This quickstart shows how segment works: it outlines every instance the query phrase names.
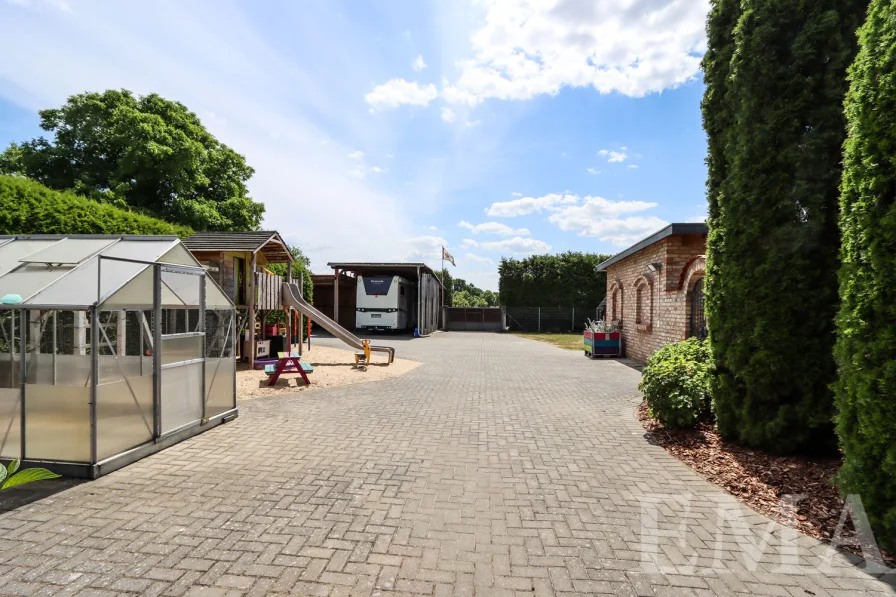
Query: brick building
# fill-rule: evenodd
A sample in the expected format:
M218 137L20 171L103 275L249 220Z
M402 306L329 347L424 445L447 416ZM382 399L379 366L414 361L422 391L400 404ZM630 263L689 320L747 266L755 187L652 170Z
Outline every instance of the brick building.
M703 306L703 279L705 274L707 225L701 223L670 224L670 225L600 264L597 269L607 273L607 293L606 306L607 320L621 326L624 356L644 363L651 354L667 343L683 340L691 336L706 337L706 324Z

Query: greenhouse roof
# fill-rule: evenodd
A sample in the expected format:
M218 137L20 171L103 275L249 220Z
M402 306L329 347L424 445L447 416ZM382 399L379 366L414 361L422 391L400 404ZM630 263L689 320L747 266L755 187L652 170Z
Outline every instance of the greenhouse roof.
M193 267L201 267L176 236L34 235L0 236L0 297L21 297L15 303L37 307L49 307L86 308L103 302L147 269L149 263L165 263ZM212 282L208 298L215 304L222 302L223 295Z

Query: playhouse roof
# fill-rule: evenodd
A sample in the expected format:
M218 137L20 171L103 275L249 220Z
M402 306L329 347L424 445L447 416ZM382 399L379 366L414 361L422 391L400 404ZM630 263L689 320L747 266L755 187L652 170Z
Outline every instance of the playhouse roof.
M252 232L197 232L183 241L185 246L192 252L239 252L252 253L261 252L270 263L292 263L294 259L282 237L275 231L254 231Z
M21 235L17 236L0 236L0 296L19 295L22 304L40 308L86 308L103 302L145 271L151 263L166 263L196 267L201 267L176 236L40 235ZM229 302L213 283L207 289L207 300L215 305ZM104 259L100 262L100 256L116 258L120 260Z

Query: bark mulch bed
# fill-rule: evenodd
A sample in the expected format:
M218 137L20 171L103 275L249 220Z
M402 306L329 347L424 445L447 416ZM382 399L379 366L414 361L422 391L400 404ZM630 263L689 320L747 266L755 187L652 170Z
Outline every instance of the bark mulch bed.
M820 540L830 542L839 524L844 502L832 480L841 466L841 458L812 458L797 456L776 456L723 441L715 431L713 423L701 422L693 429L676 430L667 429L649 416L647 404L643 402L636 411L636 416L655 441L673 455L684 462L706 479L737 497L753 510ZM795 516L792 511L784 511L780 497L787 495L806 495L800 503ZM841 533L841 541L854 543L856 534L850 518ZM885 563L892 567L896 566L896 555L881 552ZM842 546L849 551L860 554L858 546Z

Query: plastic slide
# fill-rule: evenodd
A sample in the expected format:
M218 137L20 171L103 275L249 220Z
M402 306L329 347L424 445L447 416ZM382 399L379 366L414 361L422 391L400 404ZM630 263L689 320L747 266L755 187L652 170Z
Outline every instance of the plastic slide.
M345 343L357 350L364 350L363 341L328 317L308 303L302 298L300 289L296 283L282 285L282 303L286 306L292 307L318 324ZM377 346L370 345L369 348L371 352L384 352L389 354L389 363L393 363L395 351L393 347Z

